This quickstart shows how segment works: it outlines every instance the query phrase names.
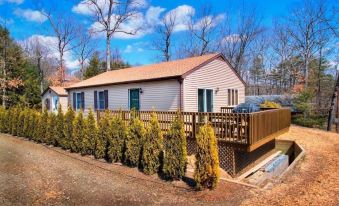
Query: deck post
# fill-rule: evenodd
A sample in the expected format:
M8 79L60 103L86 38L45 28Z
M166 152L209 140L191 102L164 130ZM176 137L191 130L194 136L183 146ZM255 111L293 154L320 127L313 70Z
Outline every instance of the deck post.
M192 136L195 140L196 134L196 115L194 112L192 115Z

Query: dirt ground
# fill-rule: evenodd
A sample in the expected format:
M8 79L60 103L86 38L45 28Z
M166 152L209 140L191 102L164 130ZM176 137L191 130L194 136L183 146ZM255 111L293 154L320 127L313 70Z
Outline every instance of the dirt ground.
M157 175L149 176L143 174L136 169L95 160L91 157L69 153L58 148L41 145L16 137L0 134L0 205L131 205L213 205L323 205L339 205L339 181L338 177L339 165L338 161L339 145L339 135L320 131L293 126L288 134L284 134L281 138L295 140L303 146L306 151L306 156L288 173L283 181L275 184L272 189L262 190L224 181L221 181L217 189L213 191L205 191L199 192L195 191L188 185L190 181L167 182L160 180Z

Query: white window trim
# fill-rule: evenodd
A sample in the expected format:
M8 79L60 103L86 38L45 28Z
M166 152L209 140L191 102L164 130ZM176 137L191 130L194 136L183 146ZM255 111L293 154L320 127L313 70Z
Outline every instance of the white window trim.
M228 106L237 106L239 103L239 89L232 88L228 88L227 91L227 101ZM235 94L237 93L235 92L236 90L238 94L237 97L237 102L235 97L234 99L234 105L233 103L232 105L232 101L233 99L231 98L232 94L232 89L234 92L234 96L236 96ZM230 94L229 95L228 90L230 90ZM230 103L229 105L228 103L229 101ZM235 103L238 102L238 104Z

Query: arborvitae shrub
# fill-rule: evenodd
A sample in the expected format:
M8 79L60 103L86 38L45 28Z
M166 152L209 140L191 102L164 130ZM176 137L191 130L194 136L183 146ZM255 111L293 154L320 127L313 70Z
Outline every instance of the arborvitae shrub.
M47 139L48 137L47 133L49 132L48 129L48 123L49 115L47 109L45 109L42 114L40 123L39 125L40 129L39 133L40 131L40 136L38 142L40 142L47 143Z
M28 109L25 109L24 123L23 130L23 136L27 138L29 138L29 132L30 116L31 110L27 108Z
M82 149L82 140L84 136L85 132L84 134L85 124L82 110L80 110L77 114L73 122L73 131L71 147L71 151L74 152L80 152Z
M51 112L48 117L47 127L46 138L46 143L50 145L56 145L56 137L57 133L56 122L56 117L55 113Z
M24 124L25 114L25 110L21 108L18 110L20 110L19 113L19 118L17 124L17 135L21 137L24 137Z
M10 112L9 110L5 110L4 117L4 132L6 133L10 133L11 131L11 123Z
M6 113L5 115L6 110L2 107L0 107L0 132L4 133L6 131L5 126L5 119Z
M212 127L209 123L199 129L196 140L197 140L197 152L195 156L196 157L194 177L196 184L197 189L205 189L203 188L213 189L216 187L219 180L220 173L219 172L219 164L218 151L217 140Z
M70 149L71 144L72 140L73 130L73 121L75 117L75 114L72 108L70 106L64 117L64 140L62 144L62 147L65 149Z
M55 121L56 127L56 139L55 146L62 146L63 148L63 144L65 140L64 131L64 116L61 105L59 104L58 108L58 112L56 118L56 123Z
M163 137L162 133L157 117L156 113L152 113L150 123L147 128L145 141L143 146L142 163L143 168L143 172L150 175L155 173L159 171L161 159L162 149L163 141Z
M182 120L181 114L178 112L169 130L167 139L164 144L164 152L163 173L165 178L170 179L178 179L182 178L185 174L187 162L187 155L186 140L184 128L184 124Z
M90 155L94 154L95 148L95 142L97 139L98 131L95 118L92 109L90 109L89 113L86 119L85 118L84 132L84 136L82 139L82 145L81 154L84 155Z
M121 114L120 114L112 118L111 125L111 134L109 138L108 139L108 157L110 161L115 162L122 162L123 154L125 145L125 141L127 133L126 125L122 119Z
M134 167L139 166L139 165L141 158L143 144L145 136L145 129L143 124L140 120L136 115L136 113L133 109L131 112L131 116L129 126L127 132L126 143L125 158L124 162L129 166Z
M9 113L10 119L10 123L11 131L10 133L14 136L18 135L17 134L18 123L19 115L19 109L17 108L11 108Z
M95 158L99 159L102 158L107 158L107 144L108 138L111 134L110 125L110 114L108 109L100 119L98 125L98 133L97 138L95 142L95 152L94 154Z
M39 140L41 136L40 137L41 131L40 133L41 125L40 127L41 121L41 113L37 112L37 114L36 112L34 116L35 122L34 120L35 129L33 130L33 134L32 139L37 142L40 142L40 140Z
M36 129L36 111L32 110L30 110L29 112L28 125L27 132L27 136L30 140L31 139L33 138L34 132Z

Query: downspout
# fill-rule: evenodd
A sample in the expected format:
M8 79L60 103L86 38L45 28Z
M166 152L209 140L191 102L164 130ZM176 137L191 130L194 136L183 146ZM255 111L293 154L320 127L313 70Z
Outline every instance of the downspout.
M178 80L178 81L180 85L179 100L179 107L180 111L183 111L183 84L184 78L180 77Z

